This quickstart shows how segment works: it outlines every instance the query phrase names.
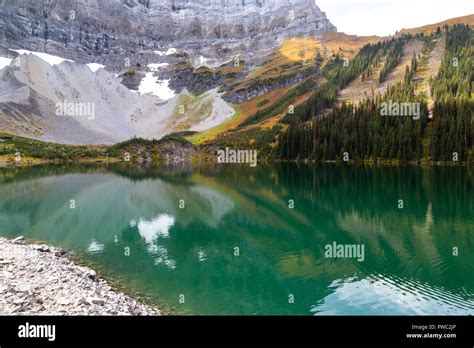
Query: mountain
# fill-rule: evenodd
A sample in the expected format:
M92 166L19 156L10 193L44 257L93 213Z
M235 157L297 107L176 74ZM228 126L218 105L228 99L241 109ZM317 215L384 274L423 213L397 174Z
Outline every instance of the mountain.
M229 103L239 103L277 88L304 80L318 69L311 60L311 69L297 65L277 81L252 78L252 73L273 58L277 50L289 40L301 37L310 39L336 29L312 0L232 0L228 1L212 0L179 1L175 0L82 0L73 2L23 0L2 2L0 16L0 57L1 76L0 109L1 130L42 140L72 144L116 143L133 137L160 138L171 132L189 130L202 131L218 126L235 115L234 107ZM94 107L94 116L80 114L70 118L71 113L56 112L62 105L78 108ZM244 79L252 82L252 86L239 87Z
M25 0L21 2L3 2L0 20L0 82L0 131L37 139L68 144L111 144L137 137L149 139L160 138L171 133L179 133L195 144L205 148L226 147L259 149L261 157L289 160L340 160L341 153L350 153L353 158L364 160L392 159L407 161L429 160L446 161L454 154L463 160L472 159L472 80L473 14L414 29L404 29L390 37L367 36L361 37L339 33L312 0L227 0L170 1L96 0L70 2ZM380 118L380 109L387 100L418 105L417 118Z

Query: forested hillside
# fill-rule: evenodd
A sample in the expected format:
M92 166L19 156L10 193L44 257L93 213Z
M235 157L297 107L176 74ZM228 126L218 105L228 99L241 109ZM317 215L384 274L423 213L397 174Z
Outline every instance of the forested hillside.
M375 160L379 159L409 161L425 160L440 161L473 161L472 146L473 136L472 117L474 109L473 87L473 47L474 31L468 26L460 24L451 27L447 26L426 37L422 34L417 35L416 39L423 39L427 45L434 40L441 38L446 40L446 52L437 76L430 79L431 96L434 100L434 105L430 111L427 95L417 93L419 57L414 56L411 65L406 67L405 78L400 82L389 87L385 93L367 97L365 101L354 105L345 103L335 107L335 99L339 89L359 75L366 73L381 56L388 56L379 77L381 81L397 66L404 44L414 38L410 34L381 44L369 45L363 48L347 67L335 60L333 64L337 67L333 75L327 83L316 90L309 100L295 110L294 114L288 114L283 121L287 125L279 136L278 146L272 151L272 156L285 160L313 160L320 161L345 159L356 160ZM404 105L418 105L420 114L384 116L381 111L388 103Z

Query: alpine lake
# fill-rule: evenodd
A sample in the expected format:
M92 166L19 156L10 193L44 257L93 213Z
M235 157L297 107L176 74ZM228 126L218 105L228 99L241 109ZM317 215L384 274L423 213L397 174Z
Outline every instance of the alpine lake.
M228 315L474 315L474 221L472 192L474 167L458 166L451 167L273 164L256 166L220 165L196 165L180 163L158 167L111 165L40 166L0 169L0 236L12 238L22 235L27 239L64 248L126 291L174 314Z

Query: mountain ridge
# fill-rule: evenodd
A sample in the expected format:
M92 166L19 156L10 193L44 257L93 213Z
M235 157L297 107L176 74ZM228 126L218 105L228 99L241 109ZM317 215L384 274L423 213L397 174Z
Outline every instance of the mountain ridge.
M0 43L9 48L13 45L19 45L32 51L43 51L68 58L71 54L76 61L84 63L91 57L97 58L107 65L121 64L124 57L128 57L133 65L137 59L136 54L140 52L150 54L152 50L166 50L171 46L179 49L183 49L224 61L232 56L225 52L243 52L257 48L256 44L264 46L265 41L303 35L319 35L326 31L337 31L312 0L276 0L233 1L199 0L186 1L164 0L93 0L87 1L79 0L72 3L60 1L51 1L40 3L34 0L22 0L21 6L14 1L3 3L0 17Z

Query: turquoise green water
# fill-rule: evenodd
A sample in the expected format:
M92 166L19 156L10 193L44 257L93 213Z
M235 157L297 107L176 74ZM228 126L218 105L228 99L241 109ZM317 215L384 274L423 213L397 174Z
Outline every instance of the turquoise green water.
M129 169L117 167L44 167L20 169L0 169L0 235L11 237L20 235L69 249L98 266L106 275L155 302L179 313L203 314L288 315L354 314L383 315L410 314L474 314L474 267L473 168L367 167L281 165L277 166L188 168L184 166L155 169ZM358 246L362 254L329 255L326 250L335 243L339 246Z

